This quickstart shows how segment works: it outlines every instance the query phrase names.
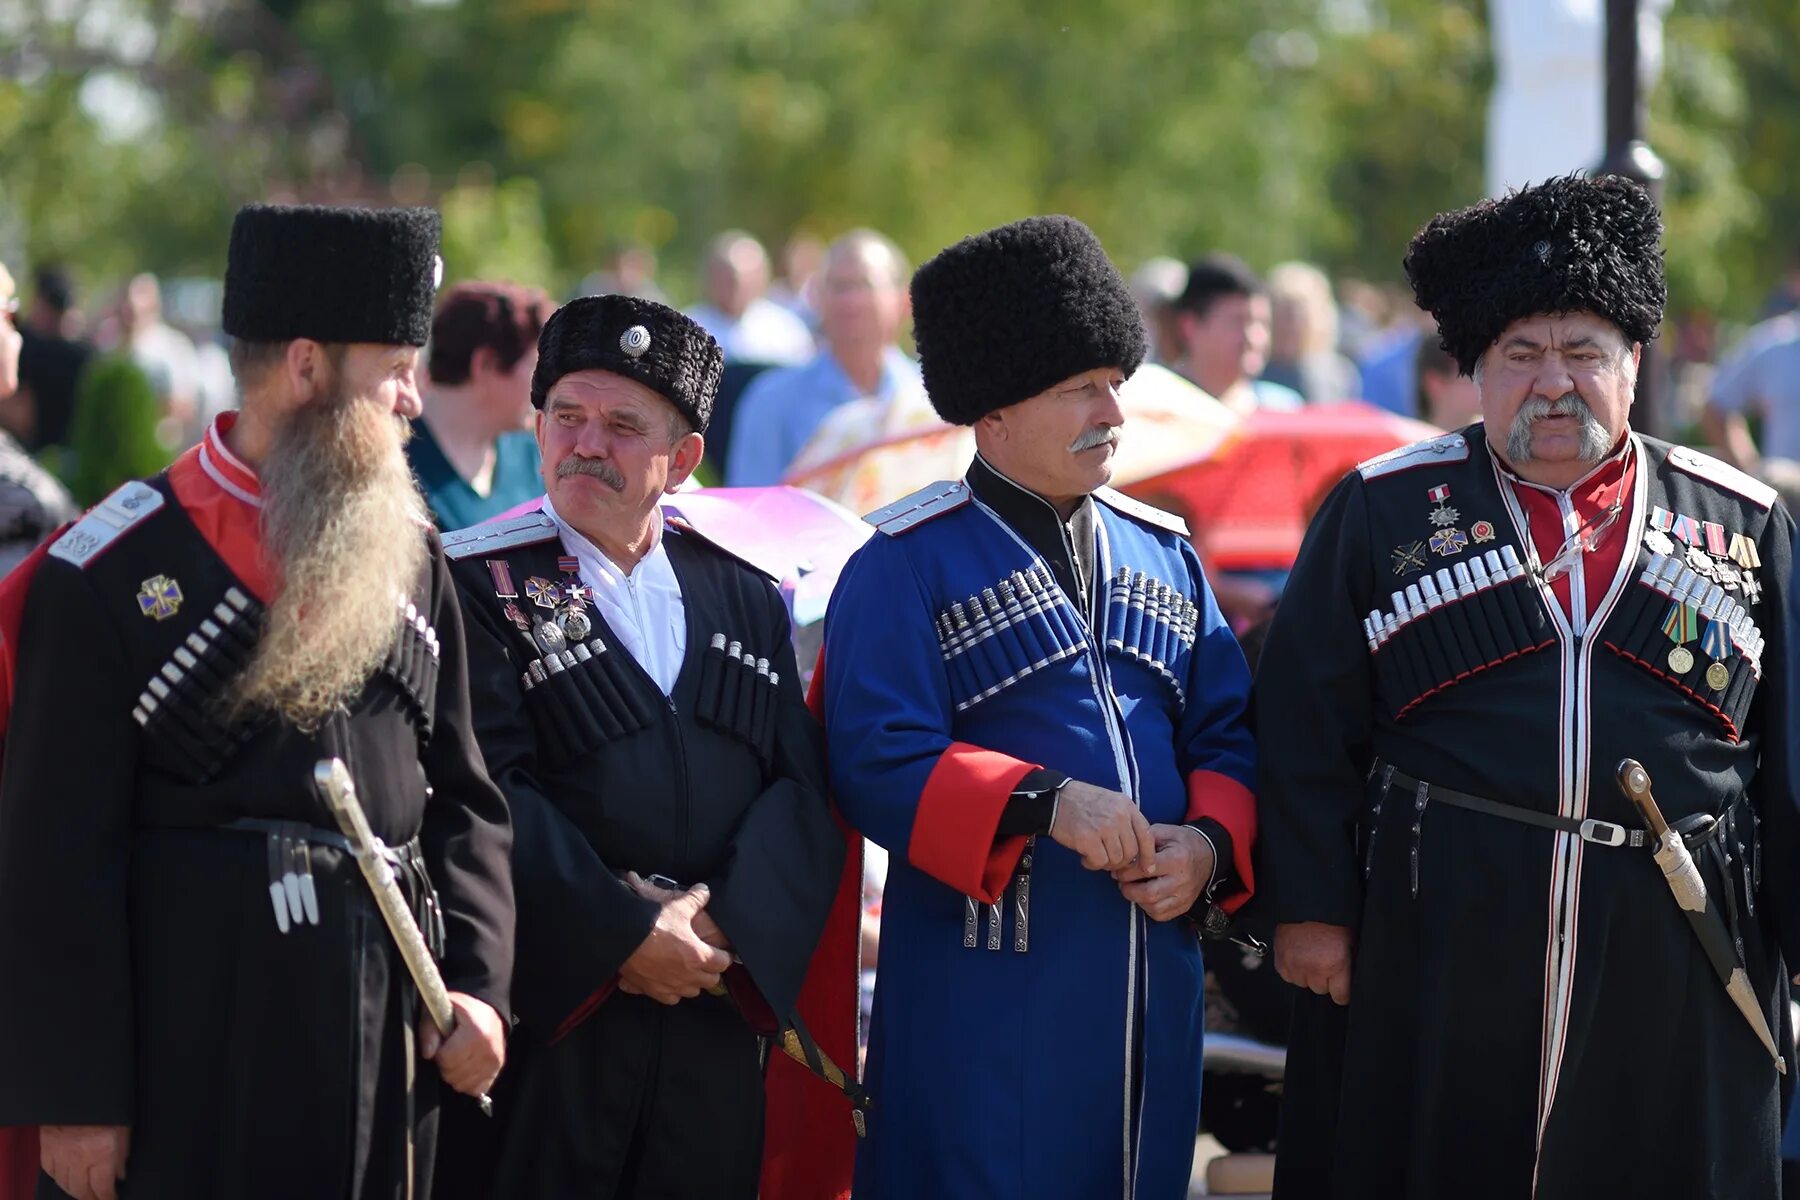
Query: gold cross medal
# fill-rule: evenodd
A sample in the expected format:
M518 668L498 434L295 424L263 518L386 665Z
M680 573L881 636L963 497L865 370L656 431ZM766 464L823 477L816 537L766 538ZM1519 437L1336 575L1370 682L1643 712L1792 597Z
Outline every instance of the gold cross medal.
M177 581L165 575L159 574L144 581L136 596L142 614L159 622L175 615L183 602L184 596Z

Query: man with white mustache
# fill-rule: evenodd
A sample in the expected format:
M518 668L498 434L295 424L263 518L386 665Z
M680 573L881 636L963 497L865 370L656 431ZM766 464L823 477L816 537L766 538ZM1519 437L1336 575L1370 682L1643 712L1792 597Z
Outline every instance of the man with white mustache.
M222 319L243 401L161 476L122 487L8 577L0 599L0 722L10 705L0 812L0 1123L41 1125L42 1196L164 1198L390 1198L429 1188L440 1083L475 1096L490 1087L504 1060L513 917L507 807L485 771L471 731L461 620L445 560L401 451L404 419L419 412L414 372L441 266L436 212L253 205L236 215L228 255ZM458 1022L447 1040L430 1021L357 864L312 781L317 763L343 759L440 966Z
M857 1197L1185 1196L1190 1173L1200 1089L1203 972L1198 931L1222 932L1252 888L1254 750L1244 718L1249 674L1178 519L1107 488L1123 417L1117 392L1146 354L1145 334L1131 293L1091 231L1070 217L1036 217L965 239L921 267L911 283L916 334L928 396L944 420L973 427L977 453L962 481L934 485L868 517L879 531L846 565L827 614L822 693L834 795L858 830L891 851L866 1079L873 1103L855 1167Z
M1792 849L1800 832L1791 762L1796 745L1786 613L1794 524L1771 489L1716 459L1633 432L1629 420L1644 344L1657 334L1665 303L1660 214L1644 190L1627 180L1567 176L1434 219L1414 238L1404 262L1419 304L1434 315L1444 348L1478 387L1483 421L1361 464L1330 495L1307 536L1262 653L1257 684L1265 890L1275 924L1275 967L1301 989L1289 1051L1276 1197L1661 1198L1779 1196L1780 1057L1793 1066L1786 963L1800 959ZM1662 813L1699 865L1710 903L1764 1019L1748 1021L1665 883L1653 827L1619 783L1626 758L1646 768Z
M447 535L445 542L468 621L476 728L487 763L515 814L519 946L513 989L518 1053L498 1093L498 1129L462 1104L447 1115L468 1137L456 1177L440 1172L437 1196L587 1200L686 1196L753 1200L764 1159L764 1039L790 1018L839 881L845 847L827 806L817 728L804 706L786 607L770 577L664 511L659 503L698 467L724 360L716 341L688 317L653 301L609 295L573 300L544 324L531 391L548 494L527 513ZM855 983L845 972L846 1019Z

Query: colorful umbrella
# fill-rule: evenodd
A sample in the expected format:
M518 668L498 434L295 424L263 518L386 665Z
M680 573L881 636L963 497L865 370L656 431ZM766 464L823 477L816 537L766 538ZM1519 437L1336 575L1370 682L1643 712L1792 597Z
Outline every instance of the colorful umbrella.
M1441 433L1435 427L1357 402L1283 412L1260 410L1245 417L1221 445L1160 472L1115 481L1128 494L1186 517L1210 563L1229 572L1291 567L1310 519L1325 494L1349 470L1367 458Z
M939 425L873 438L820 462L799 467L783 481L828 496L855 512L868 513L937 480L960 478L974 452L973 436L968 428ZM1120 393L1126 421L1114 462L1114 484L1161 474L1175 466L1203 458L1229 438L1239 419L1205 392L1162 366L1147 363L1132 376Z

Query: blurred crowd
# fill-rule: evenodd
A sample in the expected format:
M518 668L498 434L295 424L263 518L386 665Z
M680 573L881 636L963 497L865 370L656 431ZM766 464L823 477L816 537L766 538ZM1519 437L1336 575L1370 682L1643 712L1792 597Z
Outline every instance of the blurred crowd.
M909 342L908 289L912 265L891 238L859 228L830 241L795 233L773 259L752 233L730 229L711 239L697 275L699 295L686 311L719 340L728 360L701 478L718 485L767 486L889 440L937 427ZM126 479L153 474L199 438L213 416L236 405L225 340L216 328L218 283L141 275L85 296L62 266L38 263L17 292L7 276L10 334L19 340L16 383L0 375L1 568L12 565L57 524ZM1239 417L1260 411L1296 412L1353 402L1450 430L1476 419L1476 398L1402 285L1330 276L1314 264L1285 261L1260 274L1235 255L1214 251L1190 261L1153 257L1130 275L1158 363ZM538 288L475 280L442 292L427 355L426 411L408 448L439 523L451 530L497 515L540 492L528 397L537 333L555 302ZM1710 313L1685 313L1665 331L1652 381L1665 434L1712 449L1787 491L1800 488L1800 370L1800 271L1798 251L1752 327L1727 337ZM581 281L577 294L620 293L667 301L653 250L631 243Z

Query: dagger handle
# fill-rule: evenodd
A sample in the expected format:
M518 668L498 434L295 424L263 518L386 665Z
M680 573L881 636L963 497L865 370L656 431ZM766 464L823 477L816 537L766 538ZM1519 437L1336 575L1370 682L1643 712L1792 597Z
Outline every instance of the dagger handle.
M1619 787L1633 803L1659 840L1667 834L1668 826L1653 796L1650 777L1646 769L1636 759L1626 758L1619 763L1617 770Z

